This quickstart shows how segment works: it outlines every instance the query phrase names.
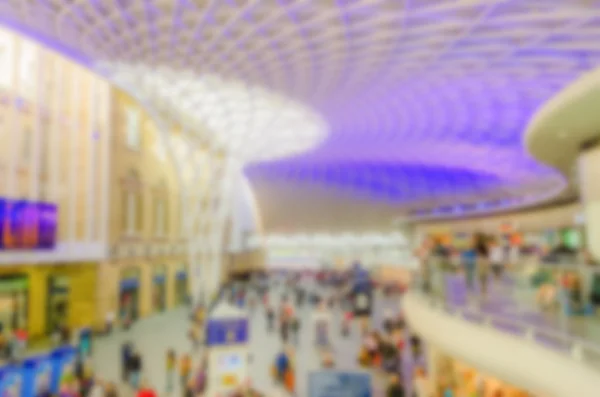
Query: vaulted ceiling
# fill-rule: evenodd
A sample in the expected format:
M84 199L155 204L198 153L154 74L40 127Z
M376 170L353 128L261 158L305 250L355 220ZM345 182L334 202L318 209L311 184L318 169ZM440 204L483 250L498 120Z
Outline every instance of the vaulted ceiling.
M345 226L371 214L369 223L388 224L393 214L455 215L529 205L558 193L566 184L560 173L536 162L524 151L522 135L529 120L537 108L584 71L599 64L600 10L597 2L578 0L113 0L0 0L0 21L30 35L96 69L135 92L160 111L178 119L192 131L203 123L202 137L242 158L258 193L260 210L271 214L267 223L277 229L303 222L315 225L326 222L315 214L336 213ZM274 213L287 206L289 219ZM308 205L307 192L313 192L316 203Z

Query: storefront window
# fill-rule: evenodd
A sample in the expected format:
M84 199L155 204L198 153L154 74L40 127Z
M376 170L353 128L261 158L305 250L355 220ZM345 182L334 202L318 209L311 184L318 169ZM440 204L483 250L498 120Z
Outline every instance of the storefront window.
M50 333L54 332L57 328L65 325L68 321L69 301L69 278L66 276L52 276L48 278L48 282L47 313L47 332Z
M13 80L14 60L15 42L15 38L12 33L4 29L0 29L0 88L11 88Z
M166 267L163 265L157 265L154 270L153 281L153 290L152 294L153 304L154 311L160 312L166 310Z
M500 380L483 373L450 357L441 355L437 364L438 368L438 383L437 388L440 393L444 395L448 394L450 389L456 396L468 396L472 395L485 396L528 397L533 397L530 393L507 384Z
M0 276L0 331L4 332L27 328L28 312L28 280L26 276L11 276Z
M140 150L141 148L140 114L138 110L132 108L128 108L125 113L126 121L126 143L128 148L134 150Z
M140 273L138 268L130 268L123 271L121 277L119 300L119 317L122 323L130 323L136 320L139 316L139 303Z
M178 269L175 279L175 293L176 305L181 305L186 304L189 295L188 280L187 266L183 263Z

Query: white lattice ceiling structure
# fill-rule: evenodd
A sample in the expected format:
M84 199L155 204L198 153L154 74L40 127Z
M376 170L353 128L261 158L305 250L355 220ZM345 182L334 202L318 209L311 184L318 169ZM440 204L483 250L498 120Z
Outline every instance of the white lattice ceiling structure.
M9 26L24 31L99 70L135 93L160 112L178 120L201 140L235 155L245 164L252 163L247 172L254 180L322 186L343 194L380 200L430 216L438 212L445 215L527 205L555 194L566 185L560 174L531 160L522 147L522 134L529 117L543 102L599 60L600 10L596 1L586 0L148 0L0 0L0 18Z

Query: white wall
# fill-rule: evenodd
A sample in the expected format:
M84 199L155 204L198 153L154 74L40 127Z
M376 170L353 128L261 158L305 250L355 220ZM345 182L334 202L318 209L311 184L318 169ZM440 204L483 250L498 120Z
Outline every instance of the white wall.
M434 307L416 292L405 294L403 301L403 307L406 319L412 330L421 336L427 343L476 368L508 383L537 395L552 397L596 397L600 388L600 377L596 368L575 359L567 354L550 349L530 339L513 335L488 326L472 323Z
M233 253L240 252L256 247L256 239L250 237L260 235L261 225L255 196L251 186L247 178L243 173L239 173L235 178L232 190L232 198L233 202L232 209L232 222L231 237L229 247L229 251Z
M380 233L358 234L349 233L341 234L304 234L274 235L264 236L263 243L267 251L267 266L279 268L287 266L296 267L319 267L321 263L326 262L337 266L348 265L355 261L360 261L366 268L381 265L390 265L407 266L411 264L411 251L406 237L403 233L397 232L395 233Z

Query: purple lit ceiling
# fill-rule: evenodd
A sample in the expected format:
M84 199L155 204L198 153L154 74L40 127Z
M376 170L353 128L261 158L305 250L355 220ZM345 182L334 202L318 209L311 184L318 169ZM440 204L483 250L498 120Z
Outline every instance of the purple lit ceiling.
M248 92L259 86L310 107L326 121L328 134L318 147L271 161L250 161L247 172L255 181L318 185L345 195L380 200L408 209L431 208L453 204L468 206L489 202L509 207L524 204L557 192L564 184L562 176L531 159L523 150L522 135L529 118L541 104L584 71L597 65L599 58L600 10L595 2L570 0L458 0L221 0L119 0L1 0L0 15L9 26L32 33L90 63L112 64L113 69L144 66L149 70L167 66L171 71L193 72L195 76L212 75L246 84ZM263 139L263 148L284 144L272 134L237 134L237 148ZM275 125L279 116L277 108L269 108ZM295 137L287 135L285 144L293 146ZM223 117L234 117L236 107L232 107ZM194 112L194 106L184 106L186 112ZM214 131L214 135L227 136L225 131ZM177 98L168 105L177 107Z

